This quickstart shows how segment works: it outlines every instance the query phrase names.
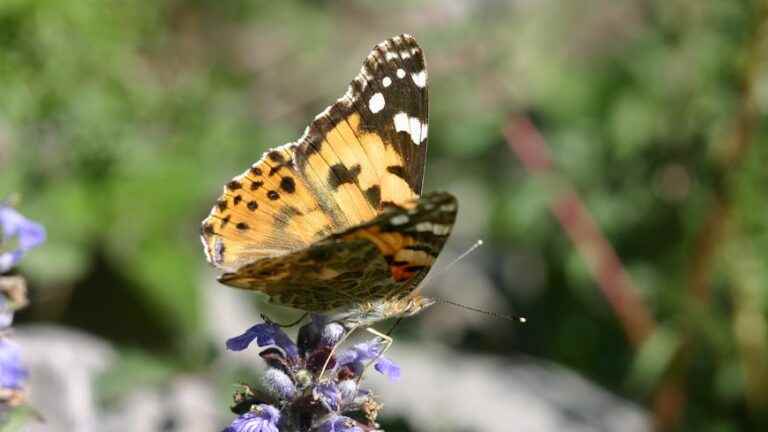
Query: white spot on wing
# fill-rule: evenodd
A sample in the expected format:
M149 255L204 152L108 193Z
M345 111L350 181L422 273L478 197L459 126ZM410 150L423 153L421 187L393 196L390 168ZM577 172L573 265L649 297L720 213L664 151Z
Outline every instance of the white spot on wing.
M405 71L401 68L399 68L396 72L397 77L401 79L405 77Z
M387 88L388 87L390 86L392 82L391 78L388 77L388 76L383 78L382 83L383 87Z
M403 131L408 132L412 142L417 145L421 144L422 142L426 140L427 129L427 125L421 123L418 117L410 117L404 112L398 112L394 117L395 130L399 132Z
M418 87L423 88L426 86L427 75L425 70L423 70L417 73L412 73L411 76L414 82Z
M404 214L400 214L391 218L390 221L391 224L396 226L405 224L409 221L409 217L408 216Z
M385 100L383 94L377 91L369 100L369 108L372 113L377 113L384 109L385 105Z
M434 224L432 228L432 232L436 235L442 235L440 236L448 235L451 231L451 226Z
M408 115L404 112L398 112L394 117L394 125L397 132L405 131L409 131Z
M433 229L433 224L429 222L421 222L414 226L416 231L421 232L431 232Z
M421 144L421 124L420 120L416 117L409 117L410 131L410 136L413 143L417 145Z

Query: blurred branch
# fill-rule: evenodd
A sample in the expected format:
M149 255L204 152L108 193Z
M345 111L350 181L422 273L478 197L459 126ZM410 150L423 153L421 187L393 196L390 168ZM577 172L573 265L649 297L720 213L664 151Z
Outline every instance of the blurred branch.
M550 203L551 211L575 246L611 307L622 324L628 340L637 348L651 333L655 325L648 309L642 300L629 275L625 270L615 250L602 233L594 219L573 187L563 178L556 173L551 160L549 148L540 133L529 119L524 117L515 116L510 119L504 132L508 145L517 155L530 174L536 176L555 176L561 188L553 192Z
M715 260L720 256L726 243L724 234L729 226L729 218L732 213L734 203L728 192L728 180L739 168L752 143L760 113L755 100L755 85L759 77L759 71L768 41L768 2L761 0L758 7L757 27L745 48L746 63L740 86L740 105L732 121L732 131L724 141L722 157L718 166L720 177L725 181L714 191L714 203L694 239L693 255L690 262L687 280L687 294L697 305L708 305L711 297L711 283ZM674 430L679 428L687 399L683 390L686 383L685 377L693 356L693 323L686 322L683 329L684 335L676 357L675 365L657 391L654 402L657 423L656 428L660 430ZM763 376L764 372L753 371L753 375Z

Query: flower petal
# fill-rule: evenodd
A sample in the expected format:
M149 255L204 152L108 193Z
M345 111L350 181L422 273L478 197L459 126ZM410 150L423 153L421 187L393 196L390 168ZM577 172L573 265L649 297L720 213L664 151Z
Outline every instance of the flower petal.
M357 344L341 353L337 359L338 366L349 366L354 372L359 374L365 366L365 363L376 360L375 369L386 376L391 380L398 380L401 375L400 367L388 358L379 355L381 348L381 339L374 339L374 340Z
M270 390L274 395L284 400L292 400L296 394L296 388L292 380L286 373L279 369L273 368L269 368L263 376L263 382L266 388Z
M337 363L341 366L352 363L359 363L372 360L378 356L380 343L378 339L366 342L359 343L341 353L338 357Z
M0 274L5 273L13 267L19 262L23 255L23 254L20 250L16 250L10 252L0 253Z
M396 381L400 379L401 375L401 370L399 366L391 360L385 357L381 357L374 366L375 370L376 370L384 375L392 381Z
M0 294L0 331L6 329L12 325L14 316L14 311L11 306L10 303L3 294Z
M353 402L358 393L358 385L354 379L343 379L338 384L338 388L340 393L342 404L348 404Z
M359 427L357 422L349 417L341 416L335 416L322 424L315 430L318 432L363 432L363 429Z
M323 405L330 411L337 412L341 401L341 395L336 385L330 382L328 383L322 383L315 386L313 392L315 399L320 400Z
M240 335L226 341L227 348L234 351L241 351L248 347L255 339L258 346L275 345L282 349L290 357L294 358L298 357L298 349L291 339L282 330L279 326L268 323L262 323L253 326Z
M344 327L341 324L334 322L328 324L323 328L320 340L320 342L323 346L330 347L334 346L341 340L344 335L345 331Z
M279 432L277 425L280 417L280 412L271 405L262 404L257 406L254 410L246 413L235 419L223 432Z
M14 209L7 206L0 206L0 227L2 230L2 236L3 240L17 238L19 249L23 252L28 250L41 244L45 241L46 234L45 229L42 225L27 219Z
M0 340L0 389L20 389L26 379L28 374L21 361L20 347L14 342L4 338Z

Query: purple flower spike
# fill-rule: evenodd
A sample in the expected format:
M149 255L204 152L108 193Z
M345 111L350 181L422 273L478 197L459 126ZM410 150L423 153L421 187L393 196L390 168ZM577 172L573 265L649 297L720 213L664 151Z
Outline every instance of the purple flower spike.
M275 408L270 405L260 404L251 411L244 414L235 419L223 432L279 432L277 425L280 418L280 412Z
M317 428L317 432L363 432L363 431L354 420L348 417L342 416L335 416L335 417L327 421L322 424Z
M246 349L255 339L258 346L262 347L270 345L275 345L282 349L290 358L298 358L298 349L294 342L285 334L279 326L268 323L263 323L252 326L241 335L231 338L226 341L226 345L229 350L240 351Z
M18 345L8 339L2 338L0 341L0 389L11 389L16 390L21 389L23 384L27 377L27 372L22 365L20 351Z
M27 219L11 207L0 205L0 241L2 243L15 241L14 248L9 250L1 249L0 258L0 273L4 273L17 264L18 262L27 251L41 244L45 241L46 233L43 226Z
M227 341L227 347L231 350L244 350L255 341L261 346L270 345L258 354L269 365L263 376L262 390L257 390L244 383L235 394L231 410L239 416L225 432L272 432L278 423L281 430L292 431L360 432L374 430L379 430L376 421L381 406L370 391L360 387L364 368L374 363L375 369L391 379L400 378L400 368L390 360L380 357L383 347L382 340L378 339L358 344L337 355L331 353L332 347L342 342L347 331L343 323L330 321L326 316L314 315L311 322L304 325L298 330L298 343L294 344L277 325L266 323L255 325L241 335ZM274 410L279 407L279 422L275 419L272 423L265 420L263 410ZM355 419L344 416L349 413L363 414L364 418Z

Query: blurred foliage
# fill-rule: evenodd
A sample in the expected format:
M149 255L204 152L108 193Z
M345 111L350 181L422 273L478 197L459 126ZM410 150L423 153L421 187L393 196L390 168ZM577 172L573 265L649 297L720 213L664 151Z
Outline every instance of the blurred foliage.
M471 184L462 202L481 197L487 206L463 206L456 244L481 236L491 245L485 267L509 305L533 318L513 347L499 337L503 323L484 334L467 333L460 347L511 355L521 351L567 364L598 382L649 407L670 377L680 384L688 401L681 422L685 430L755 430L768 424L768 356L766 324L768 233L768 146L768 69L764 5L757 1L631 0L388 3L352 2L164 1L58 1L6 0L0 3L0 196L20 191L24 213L48 226L50 243L30 255L23 267L38 295L23 319L55 321L79 326L123 345L161 352L169 366L150 367L153 376L166 368L206 367L209 343L203 334L201 286L211 285L197 238L198 226L225 181L248 166L267 148L296 138L311 117L340 95L372 44L401 31L414 34L425 48L430 66L431 96L429 190ZM637 352L630 346L582 260L549 212L549 187L527 177L500 134L510 113L528 112L552 146L557 169L572 182L623 261L659 324L658 331ZM540 277L511 273L504 266L510 256L520 254L541 260ZM474 220L488 220L487 226L470 227Z

